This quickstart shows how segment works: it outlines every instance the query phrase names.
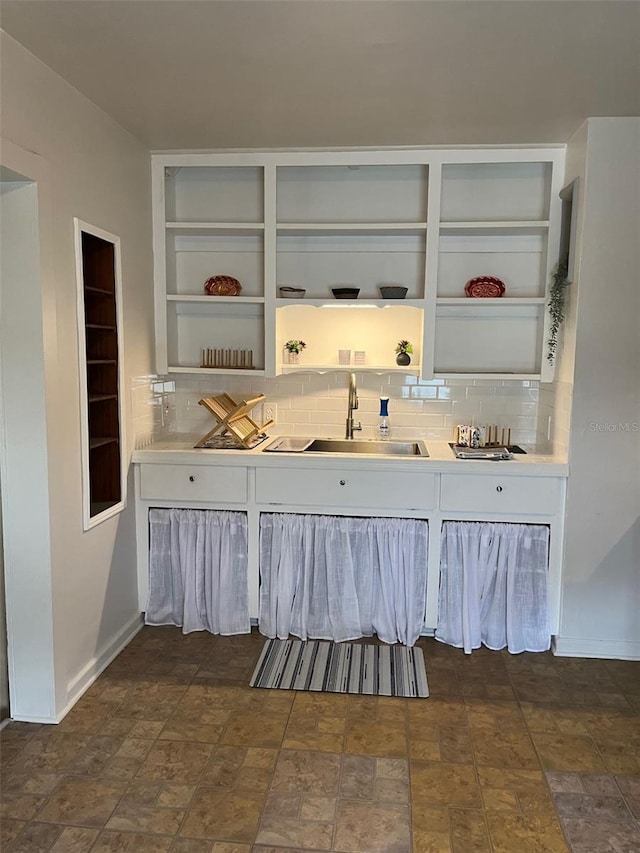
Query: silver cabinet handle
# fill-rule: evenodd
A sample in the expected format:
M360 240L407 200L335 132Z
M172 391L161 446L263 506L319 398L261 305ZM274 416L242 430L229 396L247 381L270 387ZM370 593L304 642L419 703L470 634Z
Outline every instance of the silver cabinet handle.
M501 492L503 491L503 487L500 485L499 484L496 488L496 491L500 493Z

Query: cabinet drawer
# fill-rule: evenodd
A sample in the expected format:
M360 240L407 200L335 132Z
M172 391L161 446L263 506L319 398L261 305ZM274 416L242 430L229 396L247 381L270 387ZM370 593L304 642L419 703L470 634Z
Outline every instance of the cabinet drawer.
M557 510L561 493L559 479L521 476L458 475L452 474L441 476L441 490L440 505L442 510L485 513L531 514L554 514Z
M315 469L277 470L265 469L256 471L256 499L258 503L268 503L327 507L327 513L333 506L403 510L425 510L435 507L435 474L425 473L380 472L332 469Z
M150 464L142 464L140 472L140 495L143 500L155 499L167 501L183 501L243 503L247 501L247 469L243 467L201 466Z

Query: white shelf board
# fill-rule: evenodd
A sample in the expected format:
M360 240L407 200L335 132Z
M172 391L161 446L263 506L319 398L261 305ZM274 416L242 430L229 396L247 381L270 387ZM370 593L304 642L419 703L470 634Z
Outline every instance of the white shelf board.
M287 234L291 236L299 235L346 234L358 234L362 235L371 234L403 234L408 235L425 233L427 228L427 222L313 222L279 222L276 227L278 234Z
M166 230L183 234L192 235L235 235L239 236L246 235L254 235L263 232L265 227L263 222L181 222L169 221L165 223Z
M549 220L526 220L508 221L440 221L440 235L469 234L502 234L537 233L547 230L549 226Z
M434 370L433 377L440 379L479 379L502 380L541 380L541 373L515 373L481 372L453 372L449 371L443 372Z
M257 368L252 369L232 368L212 368L196 366L183 366L169 365L167 369L167 373L184 374L208 374L227 375L250 376L264 376L266 370Z
M436 301L437 305L456 305L468 307L487 307L499 305L528 305L545 304L547 300L543 297L509 297L487 298L451 297L437 297Z
M340 308L377 307L381 308L390 307L403 307L424 308L424 300L420 299L394 299L390 300L372 299L336 299L330 295L324 298L295 299L283 298L276 298L276 304L278 308L285 307L300 306Z
M215 296L204 294L167 294L166 298L168 302L200 302L212 304L215 302L219 303L250 304L261 304L265 301L264 297L247 297L237 296L233 297Z
M282 373L311 372L328 372L332 371L343 372L371 372L380 373L387 372L420 374L422 365L413 363L407 366L389 365L370 365L366 364L362 365L352 364L348 365L328 364L301 364L295 365L282 363Z

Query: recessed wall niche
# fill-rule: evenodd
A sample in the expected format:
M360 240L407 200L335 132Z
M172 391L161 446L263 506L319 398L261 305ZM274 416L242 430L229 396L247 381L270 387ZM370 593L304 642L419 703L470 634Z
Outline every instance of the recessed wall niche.
M124 509L126 481L122 437L122 381L119 343L122 339L120 242L118 237L74 218L75 237L78 316L78 328L83 489L83 524L85 531Z

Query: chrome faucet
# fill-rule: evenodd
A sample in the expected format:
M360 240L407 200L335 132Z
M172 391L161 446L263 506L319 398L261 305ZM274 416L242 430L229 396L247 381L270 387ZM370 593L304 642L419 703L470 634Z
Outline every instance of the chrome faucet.
M348 398L348 413L346 421L346 439L353 439L353 435L354 431L360 431L363 429L360 421L356 424L354 422L353 412L358 408L358 399L355 373L351 373L350 376Z

